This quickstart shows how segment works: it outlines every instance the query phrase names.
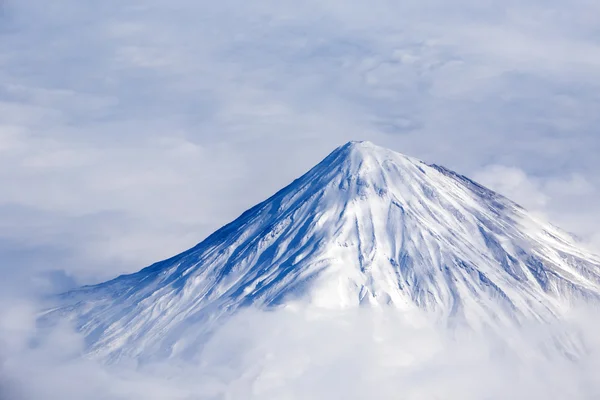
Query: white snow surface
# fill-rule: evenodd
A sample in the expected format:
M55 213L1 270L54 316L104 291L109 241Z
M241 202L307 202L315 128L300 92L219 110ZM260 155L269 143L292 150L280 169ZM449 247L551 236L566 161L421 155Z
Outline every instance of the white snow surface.
M362 306L397 308L399 313L426 313L445 325L459 324L477 329L496 328L529 320L544 321L559 317L580 301L595 302L600 298L600 259L579 246L571 236L532 215L513 202L456 173L365 142L351 142L336 149L318 165L267 200L255 206L193 248L181 254L131 274L98 285L86 287L61 295L61 305L45 315L69 317L85 336L91 355L116 359L122 356L156 357L190 354L201 345L202 338L221 318L247 306L269 309L273 307L343 309Z

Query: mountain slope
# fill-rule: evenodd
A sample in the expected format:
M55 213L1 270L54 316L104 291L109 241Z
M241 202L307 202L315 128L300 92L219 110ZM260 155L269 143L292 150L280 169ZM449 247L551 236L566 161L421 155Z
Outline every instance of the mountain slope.
M306 174L264 202L249 210L190 250L135 273L99 285L82 288L62 296L63 305L50 314L69 315L85 335L92 351L101 356L164 356L186 352L198 345L199 338L221 315L231 313L243 306L292 306L297 304L331 308L389 305L406 312L424 310L447 322L481 326L499 326L529 318L545 320L563 313L573 301L599 298L600 294L600 259L579 248L570 236L529 214L516 204L464 177L439 166L427 164L366 142L351 142L337 149Z

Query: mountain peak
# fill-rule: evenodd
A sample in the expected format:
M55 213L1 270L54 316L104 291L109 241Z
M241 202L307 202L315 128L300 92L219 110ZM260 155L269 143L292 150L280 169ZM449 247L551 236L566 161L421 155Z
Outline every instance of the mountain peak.
M106 283L74 291L64 296L66 306L59 311L71 313L97 353L112 355L121 351L134 354L185 351L196 342L188 337L197 335L218 317L249 305L261 307L289 306L298 304L331 308L345 308L363 305L396 307L401 310L431 312L446 321L465 321L470 325L493 325L528 317L548 320L577 298L600 298L600 260L577 246L568 235L529 214L508 200L454 172L410 158L368 142L350 142L335 150L314 168L267 200L252 208L190 250L131 275L123 276Z
M356 141L350 141L340 147L347 147L350 149L358 151L365 150L371 150L375 149L386 150L385 148L377 146L371 142L367 141L358 140Z
M375 157L373 156L384 157L393 154L397 157L408 157L400 153L395 152L387 148L376 145L369 141L350 141L334 150L332 154L339 153L345 154L346 156L353 157L358 159L362 158Z
M407 177L414 172L419 172L418 167L422 162L386 148L378 146L368 141L351 141L337 148L302 178L311 180L318 179L324 184L340 178L344 181L356 181L363 186L368 185L383 188L388 184L382 180L386 174L385 170L395 169L404 171ZM346 187L343 181L340 187Z

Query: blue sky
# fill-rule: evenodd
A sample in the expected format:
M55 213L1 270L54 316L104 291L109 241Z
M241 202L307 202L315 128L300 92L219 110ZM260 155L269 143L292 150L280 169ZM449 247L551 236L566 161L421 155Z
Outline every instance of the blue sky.
M77 0L5 0L0 7L0 255L0 274L8 280L47 290L107 279L182 251L307 170L335 147L349 140L369 140L397 151L446 166L489 185L582 238L588 245L600 250L600 158L600 5L593 1L429 1L271 1L111 0L96 2Z

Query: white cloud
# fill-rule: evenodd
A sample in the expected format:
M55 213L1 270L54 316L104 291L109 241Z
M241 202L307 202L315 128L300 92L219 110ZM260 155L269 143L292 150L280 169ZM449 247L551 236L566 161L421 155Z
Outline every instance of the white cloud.
M596 200L599 194L597 185L592 184L587 178L577 173L552 175L548 176L530 176L521 169L499 165L489 165L473 175L474 179L508 197L533 212L556 223L563 228L577 235L583 244L596 252L600 252L600 245L597 228L599 221L596 210Z
M506 196L531 211L540 211L544 209L548 201L548 197L541 190L539 183L532 181L523 170L513 167L509 167L498 165L491 165L474 175L474 179L482 183L486 186Z
M2 218L11 222L8 209L38 217L4 227L0 237L21 247L41 249L40 243L64 255L59 259L48 253L48 269L61 268L85 281L105 279L183 250L305 171L335 146L352 139L366 139L473 175L489 165L508 165L528 175L514 194L562 225L587 238L598 232L576 221L598 214L588 187L598 187L597 91L598 69L596 30L599 12L597 4L581 0L567 4L556 2L489 2L484 5L467 2L397 2L382 0L370 3L269 1L202 4L188 0L91 3L71 0L59 0L50 6L40 1L4 3L0 85L0 172ZM555 181L575 176L584 186L541 189L525 181L533 176ZM574 189L587 205L574 212L564 193ZM25 267L28 260L12 253L10 263Z
M596 378L599 348L594 328L595 314L584 313L561 326L523 327L520 332L505 331L502 339L465 331L448 332L434 328L427 321L415 322L392 310L380 310L374 313L366 310L341 311L286 311L266 312L247 310L229 321L208 340L201 355L195 361L172 360L143 364L123 362L109 366L78 357L83 348L81 338L64 327L59 327L33 346L28 343L30 328L27 321L21 322L27 329L17 332L2 332L2 338L19 337L10 347L4 347L3 366L7 371L0 396L10 390L21 394L23 400L79 398L100 399L327 399L333 398L426 399L434 398L455 399L530 399L563 398L592 399L600 394L600 383ZM588 346L577 361L570 360L553 347L547 347L554 334L574 333L585 328ZM509 348L504 340L510 337L512 342Z
M599 87L600 7L593 1L402 1L380 0L364 3L337 0L317 1L199 2L190 0L24 1L5 0L0 19L0 280L6 282L1 305L20 311L0 323L4 343L0 387L8 397L59 398L155 398L224 398L255 398L396 397L399 393L416 398L483 398L493 392L500 398L598 398L596 349L582 364L530 360L523 365L494 355L488 343L441 346L445 338L432 331L411 330L397 321L383 322L379 333L363 317L335 318L330 322L259 315L240 322L251 335L238 339L235 324L224 330L224 338L211 344L208 362L183 372L177 365L155 365L153 370L114 371L79 358L81 342L66 329L33 351L24 340L31 327L27 303L15 303L14 296L55 290L132 271L194 245L212 231L297 177L334 147L348 140L365 139L473 176L578 235L600 250L598 188L600 184ZM416 368L405 369L399 362L412 358L421 360ZM239 343L240 353L223 353L231 343Z
M406 1L378 0L365 3L336 0L295 2L286 0L200 2L189 0L26 1L6 0L0 11L0 280L4 283L0 300L0 398L22 399L109 398L121 399L262 398L474 398L598 398L600 389L596 379L598 347L591 337L590 354L578 363L536 358L516 361L487 340L446 343L445 333L407 326L401 319L339 314L328 320L288 314L246 314L231 322L207 347L204 360L192 368L174 363L116 370L81 358L82 339L63 327L32 349L33 307L22 298L130 272L192 246L210 232L298 176L336 146L350 139L365 139L469 174L580 236L600 250L598 188L600 184L599 87L600 8L596 1Z

